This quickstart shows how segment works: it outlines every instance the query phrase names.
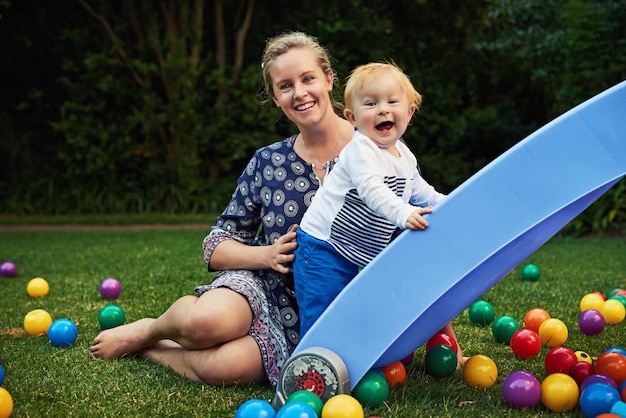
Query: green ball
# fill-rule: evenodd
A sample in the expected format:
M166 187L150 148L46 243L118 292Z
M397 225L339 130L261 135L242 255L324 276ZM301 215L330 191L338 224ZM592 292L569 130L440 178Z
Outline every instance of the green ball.
M373 371L368 371L353 389L352 396L360 402L363 406L375 408L387 400L390 392L389 384L383 375Z
M426 372L435 377L444 377L452 375L455 371L457 367L458 361L457 355L453 349L445 345L434 345L426 352L425 360Z
M491 324L494 319L495 315L493 306L489 302L482 300L478 300L473 303L470 307L468 312L470 321L476 324L481 326L485 326Z
M298 390L289 395L286 401L286 403L297 401L302 402L310 406L316 413L318 417L320 416L323 408L323 402L320 397L311 391L307 390Z
M522 279L526 281L531 281L533 282L539 280L540 276L540 269L534 264L527 264L522 268L521 275Z
M509 344L512 337L514 333L520 329L520 325L516 319L510 316L506 315L502 315L495 319L492 325L492 332L497 342L507 344Z
M125 314L122 308L115 304L110 304L102 308L98 316L98 321L102 330L116 327L125 323Z

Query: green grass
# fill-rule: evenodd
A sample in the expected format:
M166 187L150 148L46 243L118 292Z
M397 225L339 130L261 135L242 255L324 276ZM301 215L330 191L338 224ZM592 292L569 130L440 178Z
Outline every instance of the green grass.
M202 260L201 242L207 231L179 231L69 232L0 232L0 261L11 260L19 266L17 278L0 278L0 350L6 375L4 385L15 401L14 417L68 416L85 417L146 416L231 417L241 403L252 398L272 399L273 391L265 384L222 388L190 382L164 368L132 358L109 362L93 359L88 354L90 343L99 331L97 316L100 309L108 303L99 296L98 285L106 277L117 277L124 287L118 304L123 307L128 321L160 314L178 297L192 292L194 286L211 281ZM602 334L593 338L582 335L577 329L578 302L584 294L597 290L605 292L615 287L626 287L626 239L554 238L526 260L541 267L541 278L536 283L520 280L520 266L482 296L494 306L497 315L511 315L521 321L529 309L539 306L567 324L570 336L564 345L596 356L607 347L624 347L624 323L608 326ZM460 371L447 378L433 378L425 373L423 347L417 351L405 384L392 390L389 399L376 409L368 408L365 414L386 417L482 417L583 416L580 407L569 413L555 414L541 405L526 411L514 410L503 401L501 383L510 372L523 369L534 373L541 381L545 376L543 360L548 349L544 347L540 356L529 360L517 360L507 345L497 344L489 327L479 327L471 323L465 311L453 321L459 341L466 355L485 354L494 359L500 372L496 383L487 390L472 389L465 384ZM44 308L55 318L68 317L79 325L79 338L70 348L53 348L45 336L27 336L22 331L24 317L30 310ZM43 298L31 299L26 292L26 284L32 277L43 277L50 283L50 293Z

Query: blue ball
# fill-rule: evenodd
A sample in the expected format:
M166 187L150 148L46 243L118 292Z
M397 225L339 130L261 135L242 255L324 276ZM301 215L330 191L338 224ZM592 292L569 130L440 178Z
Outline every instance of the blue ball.
M614 404L620 400L620 395L618 391L610 385L603 383L592 383L584 389L580 397L580 406L583 412L586 417L595 417L601 414L610 412Z
M235 418L274 418L276 415L274 408L272 407L270 403L264 400L256 399L252 399L243 403L236 411Z
M66 318L61 318L52 322L47 332L48 338L52 345L56 347L67 347L75 342L78 334L78 330L74 322Z
M311 406L306 403L299 401L294 401L286 403L283 407L281 407L276 416L276 418L317 418L317 414Z
M5 378L5 373L3 368L1 364L0 367L0 386L2 386Z

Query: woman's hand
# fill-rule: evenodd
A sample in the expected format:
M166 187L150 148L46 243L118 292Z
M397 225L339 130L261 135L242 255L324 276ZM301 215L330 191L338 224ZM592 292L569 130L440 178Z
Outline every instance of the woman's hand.
M297 246L295 239L296 237L296 230L298 229L298 225L294 225L287 233L279 238L276 242L271 245L266 247L268 252L267 259L271 268L276 271L285 274L289 273L291 270L287 265L293 261L295 257L293 252Z

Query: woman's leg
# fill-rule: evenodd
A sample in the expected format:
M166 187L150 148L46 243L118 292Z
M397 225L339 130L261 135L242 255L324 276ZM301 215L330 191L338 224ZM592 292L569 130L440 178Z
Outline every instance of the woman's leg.
M174 302L166 312L156 319L145 318L132 323L102 331L94 340L90 350L92 355L105 359L115 359L154 345L161 340L173 340L183 348L190 350L212 348L247 335L252 321L252 312L247 300L236 292L226 288L219 288L203 293L200 297L185 296Z

